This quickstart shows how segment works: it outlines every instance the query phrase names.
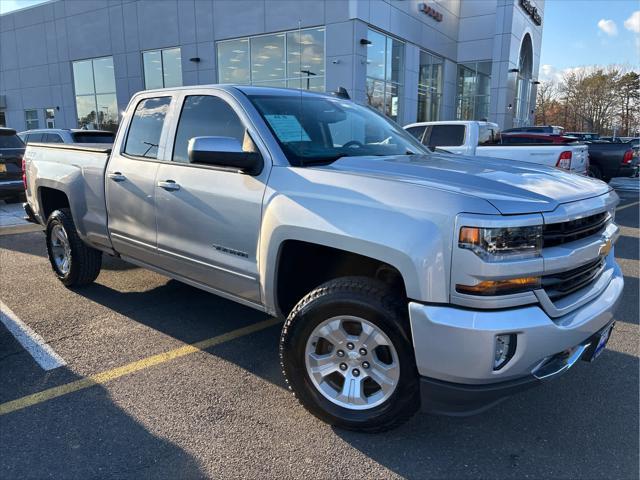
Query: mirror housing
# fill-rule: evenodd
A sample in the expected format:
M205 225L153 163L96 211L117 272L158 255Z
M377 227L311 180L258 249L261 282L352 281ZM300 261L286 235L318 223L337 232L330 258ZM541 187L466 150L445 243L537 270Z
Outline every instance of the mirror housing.
M190 163L199 164L205 164L236 169L251 175L257 175L262 171L263 161L261 154L255 151L244 151L242 144L235 138L231 137L209 136L204 137L194 137L189 140L188 147L188 158Z

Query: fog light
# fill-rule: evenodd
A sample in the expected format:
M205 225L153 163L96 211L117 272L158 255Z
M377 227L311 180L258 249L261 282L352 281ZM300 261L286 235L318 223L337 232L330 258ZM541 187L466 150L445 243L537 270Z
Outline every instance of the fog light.
M495 342L494 370L499 370L513 357L516 347L516 335L512 334L504 334L496 336Z

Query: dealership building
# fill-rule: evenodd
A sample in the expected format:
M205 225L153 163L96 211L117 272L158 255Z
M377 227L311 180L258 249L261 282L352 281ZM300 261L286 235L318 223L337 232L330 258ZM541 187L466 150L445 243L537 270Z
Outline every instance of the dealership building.
M137 91L153 88L221 83L251 84L328 91L344 87L354 100L372 105L403 125L417 121L471 119L495 121L504 128L530 124L533 118L542 33L544 0L83 0L55 0L0 16L0 125L20 130L49 127L64 128L115 128L131 96Z

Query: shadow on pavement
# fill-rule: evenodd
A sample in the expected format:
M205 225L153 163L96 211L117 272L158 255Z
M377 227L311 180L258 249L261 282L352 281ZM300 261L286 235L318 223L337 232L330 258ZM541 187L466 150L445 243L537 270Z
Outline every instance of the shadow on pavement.
M106 389L99 385L0 416L0 441L1 479L32 479L55 478L75 479L102 478L200 478L205 476L198 463L192 456L176 445L151 433L139 422L114 403ZM7 398L7 377L18 377L40 385L38 392L57 385L65 384L81 378L64 366L47 373L40 368L4 328L0 324L0 352L6 355L0 359L0 383L4 392L1 402L16 399L16 390L11 391L11 398Z
M366 435L335 430L336 434L369 457L406 478L525 478L532 472L544 472L544 478L638 478L638 358L607 350L596 363L579 365L563 378L513 397L490 410L476 416L463 418L442 417L420 414L398 429L381 435Z

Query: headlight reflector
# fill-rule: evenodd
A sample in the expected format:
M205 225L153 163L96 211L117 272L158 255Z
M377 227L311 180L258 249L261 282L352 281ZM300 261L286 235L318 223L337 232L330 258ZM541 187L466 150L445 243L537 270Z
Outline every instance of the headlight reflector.
M541 225L533 226L489 228L481 227L462 227L459 236L459 247L470 250L486 261L495 261L531 258L540 256L543 238Z

